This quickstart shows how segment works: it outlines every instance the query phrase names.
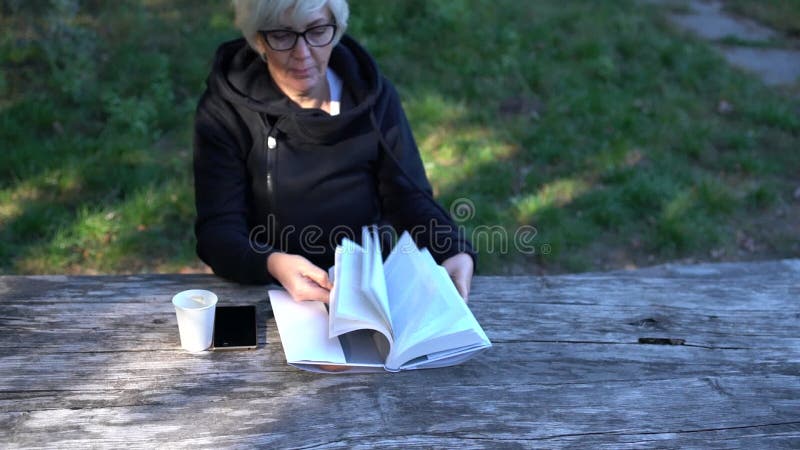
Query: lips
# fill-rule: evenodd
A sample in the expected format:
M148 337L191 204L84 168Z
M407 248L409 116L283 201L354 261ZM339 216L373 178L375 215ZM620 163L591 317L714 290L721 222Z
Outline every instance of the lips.
M313 67L306 67L308 68L295 69L291 69L289 70L292 75L296 77L306 77L310 76L313 72Z

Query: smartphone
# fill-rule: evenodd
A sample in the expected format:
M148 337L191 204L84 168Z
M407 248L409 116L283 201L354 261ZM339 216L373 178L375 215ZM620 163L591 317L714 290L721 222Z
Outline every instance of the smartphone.
M217 306L215 314L214 327L213 346L214 350L226 350L255 349L257 345L256 310L255 305L246 305L244 306Z

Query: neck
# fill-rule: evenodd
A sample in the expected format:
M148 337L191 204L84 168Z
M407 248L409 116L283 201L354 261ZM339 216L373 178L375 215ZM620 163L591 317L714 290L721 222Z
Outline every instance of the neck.
M289 99L303 109L322 109L330 114L330 89L326 78L311 89L307 91L295 91L283 87L277 82L278 86Z
M326 82L324 85L314 93L314 92L295 94L286 92L288 98L303 109L308 109L312 108L321 109L329 113L330 99L330 93Z

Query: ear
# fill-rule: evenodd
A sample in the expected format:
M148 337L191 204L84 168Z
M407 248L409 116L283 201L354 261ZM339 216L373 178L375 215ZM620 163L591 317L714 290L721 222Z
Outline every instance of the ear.
M260 55L261 59L265 62L267 62L267 45L263 37L259 34L257 34L253 42L253 47L254 51Z

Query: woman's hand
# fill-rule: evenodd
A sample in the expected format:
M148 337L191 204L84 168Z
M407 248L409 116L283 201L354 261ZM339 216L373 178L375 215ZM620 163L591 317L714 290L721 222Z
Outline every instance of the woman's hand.
M330 292L333 286L329 279L326 271L316 266L302 256L284 253L272 253L267 260L267 270L287 291L295 301L315 300L328 303Z
M442 266L446 269L459 293L466 303L470 291L471 281L473 274L473 259L466 253L459 253L443 261Z

